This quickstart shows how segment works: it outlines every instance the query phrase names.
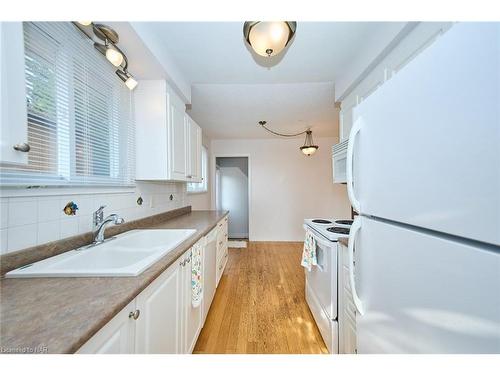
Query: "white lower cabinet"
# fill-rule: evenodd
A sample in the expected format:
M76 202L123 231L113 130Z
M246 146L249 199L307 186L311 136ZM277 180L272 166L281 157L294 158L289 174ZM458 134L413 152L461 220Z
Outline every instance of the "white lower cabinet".
M197 340L203 326L208 310L215 294L216 280L221 279L216 269L220 264L215 262L215 258L218 252L214 243L214 238L219 238L220 233L227 235L227 217L219 222L212 232L200 239L197 245L201 245L202 264L203 298L199 306L194 307L192 303L192 249L188 250L180 257L109 322L80 348L76 353L83 354L115 353L120 354L177 354L192 353ZM224 267L227 260L227 240L220 243L226 248L221 251ZM205 289L205 275L207 275L207 284ZM223 267L219 267L218 271L223 271ZM207 245L212 246L207 252Z
M185 292L182 288L183 268L178 260L163 273L136 298L136 307L140 314L136 322L135 347L135 352L141 354L182 353L181 340L182 293Z
M183 323L182 330L183 334L182 341L183 348L182 353L192 353L203 324L202 307L202 302L197 307L193 307L191 295L191 279L192 275L191 268L191 251L188 251L184 256L184 260L185 264L182 268L182 288L184 288L183 294L182 309L183 319L181 319Z
M339 281L339 305L338 317L339 325L339 354L353 354L357 353L356 326L356 309L354 303L350 284L349 273L348 251L346 246L339 242L339 249L341 261L339 261L338 273Z
M134 350L135 345L134 341L136 325L133 318L128 317L130 313L134 314L136 310L136 301L135 300L131 302L122 310L105 326L99 331L76 352L79 354L123 354L134 353L135 349Z
M216 267L216 285L218 286L220 280L223 274L226 265L228 260L228 218L227 216L217 224L217 228L218 232L217 235L216 258L217 258Z
M203 260L203 265L204 269L203 274L204 278L203 295L203 322L206 318L216 291L216 279L217 257L217 247L218 227L215 227L206 237L206 242Z

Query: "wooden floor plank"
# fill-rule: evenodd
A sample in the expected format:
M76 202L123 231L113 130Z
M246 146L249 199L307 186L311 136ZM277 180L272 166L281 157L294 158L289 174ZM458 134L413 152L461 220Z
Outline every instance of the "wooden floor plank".
M247 248L239 249L229 249L229 261L220 282L206 321L195 346L194 353L244 353L279 354L327 353L327 349L323 341L305 300L304 289L304 272L300 264L302 243L280 242L249 242Z

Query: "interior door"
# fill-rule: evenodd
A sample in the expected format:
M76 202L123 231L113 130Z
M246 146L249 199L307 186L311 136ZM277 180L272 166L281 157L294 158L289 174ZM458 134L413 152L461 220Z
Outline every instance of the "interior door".
M181 353L181 285L181 267L177 261L165 271L137 297L137 308L140 314L136 322L136 352L142 354L177 354Z
M361 227L355 238L355 291L360 298L364 315L356 313L357 348L359 353L500 353L500 295L497 290L500 283L500 253L488 247L476 247L466 243L453 241L446 237L440 237L375 220L361 216Z
M500 245L500 105L500 24L486 23L465 23L456 25L354 109L356 120L350 140L354 153L354 197L359 203L361 213L493 244Z

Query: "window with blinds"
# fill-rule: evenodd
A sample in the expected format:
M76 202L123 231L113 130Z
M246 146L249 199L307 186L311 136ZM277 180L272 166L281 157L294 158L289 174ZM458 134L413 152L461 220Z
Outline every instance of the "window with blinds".
M194 182L190 183L187 183L187 193L203 193L208 191L208 151L206 147L202 145L202 158L201 163L202 181L198 183Z
M28 139L31 149L28 155L28 165L1 165L1 185L24 186L75 185L113 185L124 186L133 184L135 162L134 145L134 129L131 92L115 74L115 69L93 46L93 42L70 22L25 22L23 26L25 46L25 63Z

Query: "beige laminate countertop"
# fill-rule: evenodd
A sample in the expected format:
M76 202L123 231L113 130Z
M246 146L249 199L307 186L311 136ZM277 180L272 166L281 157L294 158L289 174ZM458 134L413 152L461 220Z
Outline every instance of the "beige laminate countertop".
M211 230L228 213L224 211L193 211L150 227L165 229L196 229L196 233L182 243L137 277L49 278L9 279L0 279L0 354L17 350L23 352L23 348L41 348L42 352L53 353L74 353L89 339L108 322L178 258L197 241Z

